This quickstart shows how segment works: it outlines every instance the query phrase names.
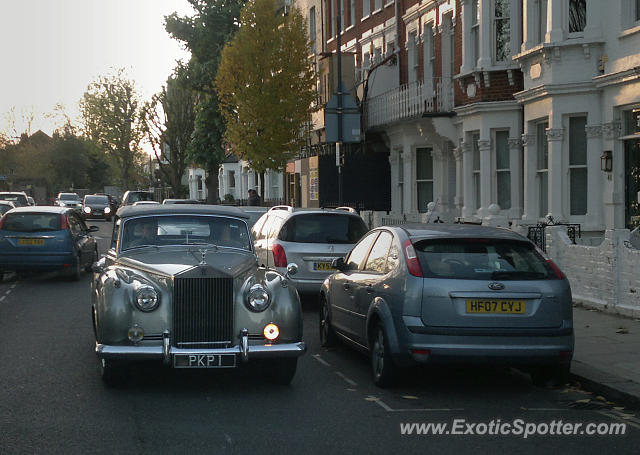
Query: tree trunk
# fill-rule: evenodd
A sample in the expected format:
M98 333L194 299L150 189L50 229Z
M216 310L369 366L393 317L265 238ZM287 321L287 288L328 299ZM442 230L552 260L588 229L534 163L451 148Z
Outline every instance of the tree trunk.
M264 184L265 180L265 173L263 172L259 172L259 184L261 192L261 194L259 194L261 201L261 205L265 204L264 203L265 188Z
M207 204L215 204L219 203L218 190L218 178L219 164L214 166L210 166L207 170L207 176L205 182L207 189Z

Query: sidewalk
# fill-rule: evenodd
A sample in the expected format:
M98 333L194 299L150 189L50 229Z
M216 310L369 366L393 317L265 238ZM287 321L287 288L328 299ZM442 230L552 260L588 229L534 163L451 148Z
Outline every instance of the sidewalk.
M573 378L578 381L587 389L604 395L609 399L623 403L627 406L640 409L640 320L621 317L579 307L574 307L575 350L571 370Z

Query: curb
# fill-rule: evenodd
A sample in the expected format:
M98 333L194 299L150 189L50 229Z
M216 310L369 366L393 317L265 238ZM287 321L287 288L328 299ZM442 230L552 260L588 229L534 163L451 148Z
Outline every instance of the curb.
M584 389L598 394L604 396L611 401L624 405L627 409L640 410L640 384L629 379L619 377L598 369L579 361L573 360L570 375L571 379L580 382Z

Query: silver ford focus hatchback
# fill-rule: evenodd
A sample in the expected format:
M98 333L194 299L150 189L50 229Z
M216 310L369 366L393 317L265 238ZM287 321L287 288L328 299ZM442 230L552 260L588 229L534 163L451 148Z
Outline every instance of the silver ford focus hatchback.
M528 366L535 380L562 379L568 374L574 346L571 291L568 281L558 267L526 238L506 229L464 225L418 225L379 227L367 233L345 258L335 260L333 266L339 270L324 281L320 296L320 335L322 345L328 346L339 338L370 354L375 384L389 386L397 368L422 363L489 363Z

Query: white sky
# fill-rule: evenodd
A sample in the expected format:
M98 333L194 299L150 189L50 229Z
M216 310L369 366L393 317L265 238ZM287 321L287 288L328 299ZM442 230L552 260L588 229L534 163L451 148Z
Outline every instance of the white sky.
M164 16L176 11L181 15L192 15L193 11L186 0L0 0L0 132L7 129L7 112L14 106L19 120L22 112L34 111L36 118L31 128L32 133L40 129L50 135L60 121L45 117L53 112L56 103L62 103L73 118L78 116L78 103L90 82L100 75L113 73L114 68L125 68L127 77L135 81L137 90L144 101L160 89L175 66L176 59L188 60L189 54L178 41L171 39L164 29ZM22 132L25 127L17 125Z

